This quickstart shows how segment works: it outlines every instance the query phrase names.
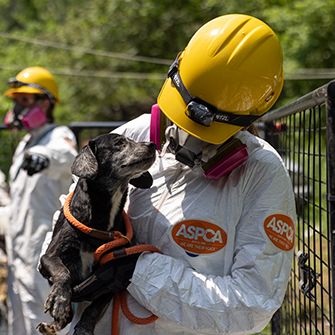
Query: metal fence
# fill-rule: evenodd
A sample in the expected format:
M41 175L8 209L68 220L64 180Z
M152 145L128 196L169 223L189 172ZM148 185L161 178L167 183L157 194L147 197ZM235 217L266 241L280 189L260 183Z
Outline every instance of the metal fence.
M261 123L265 138L275 147L282 157L291 177L295 195L298 218L296 230L296 239L295 256L289 284L284 302L281 309L274 315L271 325L272 335L305 334L335 335L335 322L334 303L335 297L334 284L335 276L333 255L335 251L335 113L335 82L330 82L290 104L267 114L262 118ZM76 135L79 145L82 146L88 139L109 131L120 125L123 122L103 122L85 123L73 123L69 125ZM20 135L10 136L0 128L0 139L1 143L0 158L0 168L7 173L9 167L11 154Z
M334 251L335 215L334 207L335 189L335 82L331 82L304 96L292 103L263 116L265 139L274 146L283 158L292 180L295 195L298 218L296 232L295 256L291 276L283 306L275 315L272 321L272 334L278 335L297 334L335 334L334 315L334 262L333 257Z

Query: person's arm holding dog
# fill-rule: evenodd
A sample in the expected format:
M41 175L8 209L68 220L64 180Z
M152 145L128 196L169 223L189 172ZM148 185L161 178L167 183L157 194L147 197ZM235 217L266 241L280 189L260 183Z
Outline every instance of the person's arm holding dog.
M236 205L238 209L229 209L233 211L241 211L240 220L236 223L231 222L232 231L227 233L227 244L224 248L229 248L229 244L235 244L233 250L233 263L214 255L206 268L206 272L198 271L190 264L185 264L184 260L166 255L162 247L163 254L143 254L139 259L127 290L138 302L171 326L176 325L181 329L197 331L202 334L232 334L244 332L247 334L261 331L270 320L273 314L280 306L284 297L289 276L293 253L295 211L290 182L284 170L275 163L263 165L254 163L254 167L247 164L244 168L253 171L245 175L250 183L248 188L238 190L241 199ZM285 217L290 228L282 235L278 228L267 219ZM280 242L283 237L284 245L276 244L275 238ZM207 200L219 202L220 196ZM210 222L221 222L219 216ZM253 187L252 182L257 180L257 186ZM230 195L235 196L233 191Z

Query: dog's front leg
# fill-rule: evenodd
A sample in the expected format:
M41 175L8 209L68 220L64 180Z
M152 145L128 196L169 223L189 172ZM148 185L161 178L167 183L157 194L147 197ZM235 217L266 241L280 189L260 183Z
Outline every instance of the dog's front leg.
M94 335L94 330L97 323L103 315L112 299L112 294L106 294L93 301L83 312L79 321L75 327L75 331L74 331L73 335Z
M71 299L72 293L72 282L70 272L64 265L60 258L55 256L51 257L46 254L41 257L41 268L40 270L43 275L48 275L49 279L52 283L51 289L45 304L45 312L49 312L55 321L53 324L54 329L57 330L63 329L72 319Z

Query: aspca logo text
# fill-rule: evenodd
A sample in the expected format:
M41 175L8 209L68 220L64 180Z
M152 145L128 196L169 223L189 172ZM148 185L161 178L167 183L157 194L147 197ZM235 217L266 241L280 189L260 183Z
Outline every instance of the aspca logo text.
M264 222L264 228L267 235L270 239L274 245L283 250L287 251L292 249L294 245L295 233L295 229L294 224L291 218L285 215L281 214L274 214L267 217Z
M186 220L180 222L173 227L171 231L172 239L182 248L188 253L197 254L206 254L215 252L221 249L226 245L227 241L227 235L225 231L220 227L214 224L205 221L199 220Z

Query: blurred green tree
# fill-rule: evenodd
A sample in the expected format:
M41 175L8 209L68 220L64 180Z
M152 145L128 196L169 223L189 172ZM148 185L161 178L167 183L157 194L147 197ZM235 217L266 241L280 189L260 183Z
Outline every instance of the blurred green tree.
M194 32L203 24L214 17L229 13L241 13L250 14L264 20L277 32L283 47L287 79L282 96L277 105L312 90L330 79L310 80L289 80L300 69L321 69L334 67L335 39L335 4L333 0L314 1L310 0L291 1L285 0L239 0L224 2L217 0L190 0L178 1L168 0L162 1L148 0L134 1L130 0L96 1L78 0L0 0L0 11L2 18L0 25L0 54L2 61L0 65L0 90L5 91L7 79L26 66L39 65L49 68L55 75L59 84L62 101L56 115L62 123L78 120L126 120L150 110L150 106L155 100L163 81L169 65L179 51L183 49ZM0 117L4 113L10 104L4 97L0 97Z

